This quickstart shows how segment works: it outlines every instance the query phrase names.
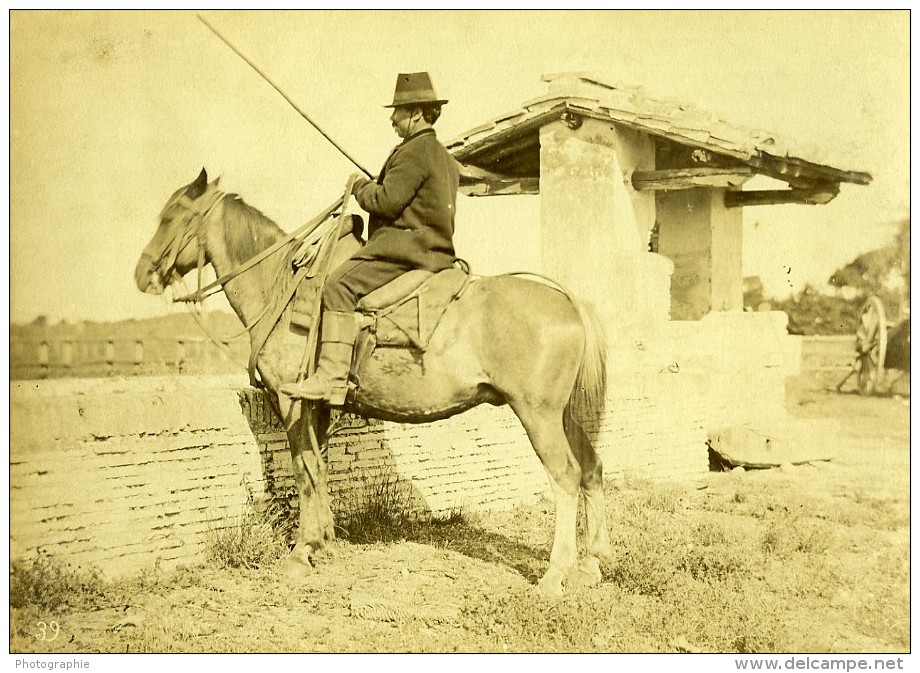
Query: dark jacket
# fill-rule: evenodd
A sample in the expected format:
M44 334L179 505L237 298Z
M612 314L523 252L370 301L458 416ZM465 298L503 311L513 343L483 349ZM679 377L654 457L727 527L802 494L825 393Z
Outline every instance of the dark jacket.
M456 161L438 140L433 129L426 129L407 138L393 150L375 182L365 179L357 182L353 192L357 201L370 215L368 226L369 238L366 244L351 259L387 260L437 272L451 266L455 258L453 242L456 202L459 180L459 168Z

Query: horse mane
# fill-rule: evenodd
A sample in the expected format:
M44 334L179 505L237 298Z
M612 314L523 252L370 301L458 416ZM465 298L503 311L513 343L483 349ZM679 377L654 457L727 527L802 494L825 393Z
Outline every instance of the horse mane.
M253 257L284 235L283 230L272 220L257 209L245 203L238 194L229 194L224 198L225 230L227 252L238 263L243 262Z
M158 218L162 221L166 215L180 200L184 196L190 187L186 186L175 191L169 198L161 211Z

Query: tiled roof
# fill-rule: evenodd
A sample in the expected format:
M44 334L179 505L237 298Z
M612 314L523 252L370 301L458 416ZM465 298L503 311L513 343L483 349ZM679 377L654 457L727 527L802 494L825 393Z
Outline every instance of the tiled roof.
M460 162L486 168L496 151L507 156L528 130L533 131L565 111L609 121L681 144L703 149L744 162L759 172L789 174L836 182L869 183L872 177L867 172L835 167L828 151L790 142L766 131L746 128L720 119L714 115L684 103L649 98L640 87L613 85L586 76L569 74L544 77L550 89L548 94L524 103L521 108L470 130L446 145Z

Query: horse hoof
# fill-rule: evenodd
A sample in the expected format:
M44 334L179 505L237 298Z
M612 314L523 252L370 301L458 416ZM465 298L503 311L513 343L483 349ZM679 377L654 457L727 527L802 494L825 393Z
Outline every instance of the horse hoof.
M287 579L295 581L303 579L313 573L313 567L309 562L305 562L294 554L291 554L283 561L280 567L280 574Z
M537 584L538 591L547 597L556 600L561 599L564 595L564 587L563 582L564 574L556 570L551 568Z
M585 587L594 586L602 582L602 575L598 559L594 557L586 557L577 566L570 575L569 579L569 583L577 587Z

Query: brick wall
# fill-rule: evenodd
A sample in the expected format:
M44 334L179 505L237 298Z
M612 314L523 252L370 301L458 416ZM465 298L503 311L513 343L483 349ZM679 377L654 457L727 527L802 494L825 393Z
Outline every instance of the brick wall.
M10 448L11 558L28 556L40 548L78 563L97 566L112 576L159 564L166 565L200 561L208 533L240 514L250 497L276 496L297 501L286 438L261 392L249 389L242 377L175 377L11 382L11 443ZM407 486L417 509L438 513L507 508L549 495L547 478L519 422L509 408L484 406L438 423L411 425L370 421L366 427L345 430L333 437L328 446L329 479L333 508L346 512L380 481L397 479ZM629 472L655 477L685 477L704 473L708 467L704 413L699 404L702 379L690 374L654 369L624 375L613 367L607 409L592 432L609 478Z
M698 378L682 375L666 370L616 375L611 376L607 408L592 438L603 462L606 479L620 477L627 473L653 479L692 479L708 472L708 454L703 409L699 406Z
M117 380L22 381L10 384L10 558L29 556L39 548L82 565L93 565L114 576L161 563L166 565L199 560L207 532L241 511L249 495L263 493L265 485L258 447L240 408L234 384L219 377Z
M509 407L481 406L452 418L430 424L412 425L369 420L366 427L338 432L328 443L329 487L334 510L345 513L382 479L398 479L411 489L416 510L443 513L455 510L493 510L507 508L545 496L551 497L546 474L520 423ZM629 472L651 478L683 478L697 476L709 470L703 412L698 406L698 379L658 373L634 376L627 381L612 381L605 412L590 433L603 461L608 479ZM246 413L252 421L266 469L265 481L275 493L295 495L286 437L260 392L250 389L244 393Z
M420 511L446 513L460 508L468 510L505 508L535 498L549 489L545 474L519 422L509 408L479 407L459 416L439 422L417 425L401 424L370 420L365 427L343 430L331 438L327 451L329 487L333 508L338 512L346 512L383 479L399 479L411 491L414 507ZM266 484L276 494L295 495L288 448L282 427L273 416L262 392L249 389L242 393L245 414L249 417L263 457Z
M42 549L79 565L96 566L113 577L159 564L166 566L201 560L208 533L236 518L250 499L268 496L296 498L286 438L261 392L249 389L239 377L154 377L11 382L11 442L10 446L11 558L27 557ZM345 512L382 479L398 479L410 487L416 509L438 512L509 507L545 492L547 481L519 423L509 409L480 408L446 421L421 426L376 422L335 435L328 447L330 489L335 510Z

